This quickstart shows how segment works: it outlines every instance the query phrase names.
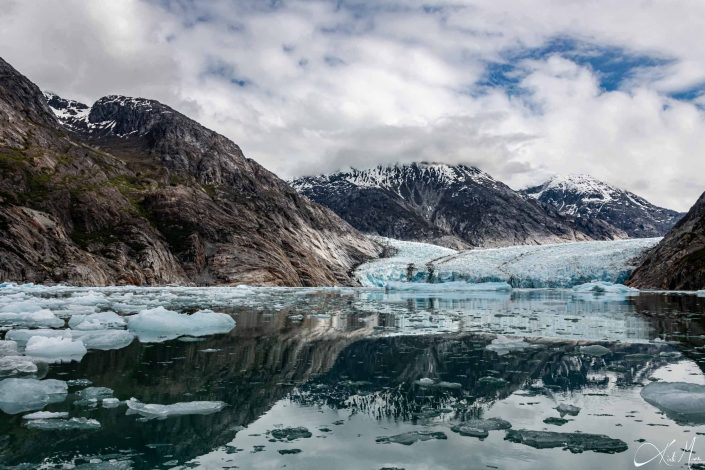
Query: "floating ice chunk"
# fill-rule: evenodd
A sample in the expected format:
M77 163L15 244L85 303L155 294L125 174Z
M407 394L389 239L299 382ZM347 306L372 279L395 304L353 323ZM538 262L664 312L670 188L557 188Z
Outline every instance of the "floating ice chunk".
M462 424L473 428L480 429L488 431L499 430L505 430L510 428L513 426L509 422L500 418L494 418L482 419L476 418L478 419L471 419L465 420Z
M77 394L80 398L88 400L98 399L113 398L114 391L107 387L88 387L84 389L77 392Z
M51 403L56 403L64 401L67 395L68 387L66 382L52 379L42 380L23 378L8 378L0 381L0 410L8 414L17 414L25 411L38 410Z
M267 433L274 439L282 441L292 441L298 439L304 438L308 438L312 437L312 433L308 429L304 427L289 427L285 428L281 428L272 430Z
M125 320L119 315L111 311L107 311L86 315L73 315L69 321L69 327L75 330L94 330L117 329L124 328L126 324Z
M579 352L582 354L594 356L599 357L609 354L611 351L607 348L601 345L587 345L579 347Z
M660 409L677 422L699 424L705 423L705 385L681 382L652 382L645 386L641 391L641 395L644 400L650 404Z
M488 431L483 429L475 428L469 425L462 424L460 425L455 425L451 427L452 431L461 435L480 438L481 440L485 438L489 435Z
M68 418L69 414L68 412L59 412L41 411L30 413L22 416L22 419L28 420L41 419Z
M122 330L87 330L83 331L75 330L71 333L73 337L81 340L86 348L90 350L114 350L121 349L128 346L133 342L135 335L128 331Z
M132 398L126 402L128 409L127 414L139 414L145 418L150 419L165 419L172 416L193 415L207 415L221 411L227 405L223 402L219 401L203 401L181 402L169 405L155 404L146 404L140 402L134 398Z
M561 403L555 408L563 418L566 414L572 416L577 416L582 408L569 404Z
M47 431L66 431L77 430L84 431L97 430L101 428L101 424L96 419L80 418L60 419L38 419L27 421L25 426L32 429Z
M58 362L80 361L82 357L86 354L87 350L81 340L74 340L67 338L46 337L40 336L32 336L26 344L25 353L29 356L41 358L51 363Z
M424 431L413 431L392 436L384 436L376 438L376 442L385 444L392 443L396 443L404 445L411 445L420 441L425 441L433 439L442 440L446 440L447 436L444 432Z
M25 356L4 356L0 358L0 377L4 377L17 375L36 374L38 371L38 367L33 359Z
M106 398L102 399L102 406L105 408L114 408L120 405L120 400L116 398Z
M159 342L187 335L192 336L202 336L226 333L234 329L235 321L231 316L221 313L217 313L211 310L201 310L189 315L167 310L161 307L145 310L128 318L128 328L137 335L141 342Z
M71 330L63 329L14 329L7 332L5 336L6 340L12 340L23 345L32 337L37 336L46 337L71 338L72 334Z
M492 282L470 283L463 281L436 283L412 282L404 282L390 281L385 284L386 289L392 291L427 291L438 292L457 291L490 292L498 292L511 291L512 287L507 282Z
M622 284L618 284L602 281L594 281L582 284L573 287L573 295L585 300L598 299L616 299L639 295L639 290L634 288L628 287Z
M432 379L427 377L424 377L414 382L417 384L423 386L431 386L436 382Z
M34 311L26 311L22 310L18 311L0 311L0 324L7 324L24 326L58 328L64 326L64 321L55 316L49 309L39 309ZM8 307L4 307L6 310Z
M592 451L602 453L619 453L627 450L628 446L624 441L603 435L583 433L566 433L543 431L517 430L509 429L505 437L505 440L530 446L539 449L561 447L574 453L580 453L584 451Z
M500 356L502 356L510 353L523 351L527 349L537 347L529 343L522 339L512 339L500 335L491 342L491 344L487 345L485 349L491 351L495 352Z
M0 357L4 356L17 355L18 351L17 346L17 342L10 340L0 340Z

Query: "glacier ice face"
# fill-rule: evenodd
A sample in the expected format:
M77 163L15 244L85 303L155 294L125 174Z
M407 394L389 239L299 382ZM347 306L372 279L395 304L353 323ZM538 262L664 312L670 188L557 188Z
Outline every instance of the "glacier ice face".
M128 331L122 330L73 330L72 337L81 341L88 350L115 350L124 348L128 346L133 342L135 335Z
M195 415L203 415L212 414L220 411L227 405L223 402L219 401L203 401L181 402L167 405L157 404L145 404L134 398L132 398L126 402L128 409L127 414L138 414L147 419L165 419L172 416Z
M48 404L61 402L65 400L68 392L68 387L66 382L53 379L40 380L28 378L7 378L0 381L0 410L8 414L17 414L26 411L39 410Z
M683 423L701 424L705 423L705 385L681 382L652 382L645 386L641 391L641 396L645 401L661 410L674 420Z
M123 317L112 311L106 311L87 315L73 315L69 321L69 327L74 330L94 330L117 329L126 327L126 323Z
M385 286L386 289L392 291L411 291L438 292L461 291L465 292L469 291L486 292L500 292L511 291L512 287L507 282L490 282L470 283L463 281L455 281L439 283L400 282L396 281L389 281Z
M54 337L32 336L27 342L25 349L25 353L29 356L41 358L47 362L53 363L60 362L80 361L87 352L86 348L81 340L73 340L68 338Z
M558 287L570 287L595 280L616 283L624 282L635 267L633 262L642 252L658 243L659 238L598 241L543 245L526 245L500 248L467 250L460 252L432 245L385 239L386 243L396 249L397 253L391 257L372 261L361 265L356 271L356 276L363 286L382 287L389 283L410 280L414 282L438 282L463 281L475 283L484 282L507 282L513 287L529 288Z
M168 310L163 307L150 308L130 317L128 321L128 329L138 336L140 342L159 342L174 339L180 336L202 336L227 333L235 327L235 321L231 316L209 310L200 310L190 315L182 314Z

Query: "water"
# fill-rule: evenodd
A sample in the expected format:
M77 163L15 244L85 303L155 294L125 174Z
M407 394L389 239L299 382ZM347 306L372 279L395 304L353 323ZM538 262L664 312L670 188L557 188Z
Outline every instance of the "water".
M705 426L697 422L678 422L644 401L640 394L644 385L657 380L705 384L702 368L705 349L705 299L690 295L644 294L630 298L576 297L564 290L530 290L507 293L386 293L380 290L348 289L96 289L3 289L0 298L33 299L65 317L77 305L127 314L158 305L184 313L208 308L233 315L237 326L228 334L146 343L137 340L121 350L89 351L80 362L53 364L40 371L42 378L65 380L86 379L94 386L109 387L122 402L133 397L145 403L168 404L201 400L226 402L227 406L214 414L148 419L128 412L124 403L111 409L82 402L78 393L87 383L70 386L67 398L42 409L97 420L102 426L97 430L44 431L27 427L20 416L0 413L0 466L26 468L205 468L378 469L388 467L415 469L500 468L557 469L634 468L634 459L645 461L656 453L646 442L663 449L673 439L673 451L695 442L694 451L669 466L657 460L641 468L683 468L705 454ZM602 434L625 443L626 449L615 453L539 448L506 440L507 430L492 430L485 439L460 435L450 428L475 418L503 418L516 430ZM407 445L383 439L406 433L422 433L429 439ZM610 350L606 355L585 355L579 348L596 343ZM565 414L559 427L559 404L579 406L578 415Z

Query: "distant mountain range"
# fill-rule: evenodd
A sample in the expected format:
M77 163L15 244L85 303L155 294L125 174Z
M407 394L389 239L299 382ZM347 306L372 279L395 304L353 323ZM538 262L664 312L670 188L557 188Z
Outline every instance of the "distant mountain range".
M154 100L116 96L103 97L90 106L45 93L0 58L0 281L60 282L88 285L125 284L246 284L302 286L351 284L351 270L363 260L380 255L382 247L350 226L331 211L297 194L289 185L244 155L236 144L169 107Z
M291 181L292 186L312 200L328 207L361 231L406 240L426 241L456 248L479 246L486 247L588 240L603 240L664 235L682 214L654 206L638 196L585 176L553 179L542 185L522 191L516 191L477 168L461 165L455 166L437 163L411 163L382 166L367 170L348 170L326 175L299 178Z

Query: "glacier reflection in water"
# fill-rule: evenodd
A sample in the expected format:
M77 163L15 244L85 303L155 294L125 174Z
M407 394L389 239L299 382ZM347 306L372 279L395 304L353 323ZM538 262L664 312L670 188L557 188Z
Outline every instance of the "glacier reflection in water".
M49 431L27 426L21 414L0 414L0 466L24 468L92 465L96 468L334 468L346 469L394 467L401 468L633 468L633 458L643 440L662 445L675 438L681 447L705 430L701 424L676 422L640 397L642 386L655 380L705 383L701 370L705 343L705 298L683 295L644 294L626 299L581 298L566 290L516 290L505 293L390 293L371 289L135 288L92 289L19 287L0 289L0 308L21 302L47 309L62 317L111 310L126 316L159 306L185 314L207 309L232 315L237 324L230 333L197 338L184 337L152 344L134 340L129 346L113 350L91 350L78 362L41 366L34 377L68 382L67 398L47 404L43 410L99 421L100 429ZM168 404L197 401L224 402L226 406L215 413L144 420L111 401L109 407L85 399L88 383L107 388L122 402L134 397L142 403ZM508 421L515 432L545 431L543 446L560 432L572 436L572 451L506 440L509 430L491 430L481 439L454 431L471 425L480 426L490 417ZM618 444L610 454L604 441L575 438L575 433L602 434ZM574 415L558 411L569 404L581 409ZM696 451L705 456L705 445L696 440Z

